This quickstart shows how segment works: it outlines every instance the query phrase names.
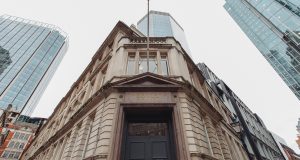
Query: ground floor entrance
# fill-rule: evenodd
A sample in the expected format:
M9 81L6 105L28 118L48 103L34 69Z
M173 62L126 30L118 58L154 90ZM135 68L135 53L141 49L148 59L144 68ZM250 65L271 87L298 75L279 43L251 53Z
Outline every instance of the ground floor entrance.
M149 111L145 113L140 113L136 110L135 112L128 112L126 115L126 121L124 129L125 134L123 148L123 160L174 160L174 153L173 148L174 148L172 135L172 126L170 114L171 113L165 112L158 113L153 111Z

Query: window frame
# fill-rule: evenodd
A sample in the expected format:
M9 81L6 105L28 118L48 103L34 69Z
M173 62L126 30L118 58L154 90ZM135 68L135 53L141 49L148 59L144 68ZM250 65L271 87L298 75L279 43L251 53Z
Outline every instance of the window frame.
M145 50L127 50L127 57L125 71L125 75L135 75L145 73L147 72L147 68L146 66L146 71L141 72L139 68L141 64L145 62L144 61L140 61L146 56L147 56L147 51ZM155 57L154 60L153 60L156 66L155 72L151 72L151 73L158 74L164 76L169 76L170 74L170 68L168 54L168 50L150 50L149 53L149 58L151 57ZM165 63L166 65L166 69L167 73L163 73L163 67L161 66ZM134 58L134 60L133 64L129 65L129 61L133 61ZM128 69L129 66L134 66L134 68L132 69ZM134 72L133 73L129 73L128 71L130 70ZM162 59L165 61L164 63L162 60Z

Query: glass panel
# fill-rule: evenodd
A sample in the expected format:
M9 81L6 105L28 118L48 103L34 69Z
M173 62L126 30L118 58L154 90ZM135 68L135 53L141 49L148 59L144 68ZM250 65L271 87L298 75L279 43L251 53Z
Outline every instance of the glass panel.
M272 0L265 0L263 1L256 6L258 7L256 7L258 11L262 12L263 11L274 1Z
M14 158L18 159L20 155L20 152L16 152L14 156Z
M145 55L140 55L139 64L139 73L143 73L147 72L147 56Z
M24 143L21 143L19 147L19 149L23 149L24 145Z
M127 74L131 75L135 74L135 56L131 54L130 54L128 58L127 67Z
M18 139L19 138L19 134L21 133L17 132L15 133L13 138Z
M1 156L4 158L8 158L9 151L8 153L8 151L4 151L3 155Z
M168 68L167 57L165 56L161 56L161 65L162 75L168 75Z
M128 126L128 135L131 136L166 136L167 134L167 123L129 123Z
M149 72L156 73L157 73L157 61L156 56L151 55L150 57L149 55Z
M16 142L14 148L17 149L19 147L20 143L18 142Z
M281 7L278 3L274 2L276 3L272 3L268 8L264 10L263 15L267 18L269 18L275 14L273 13L276 13L280 8L281 10L282 5Z
M11 141L8 146L8 148L12 148L14 146L15 142L13 141Z
M13 158L14 154L14 152L10 152L10 153L8 157L9 158Z

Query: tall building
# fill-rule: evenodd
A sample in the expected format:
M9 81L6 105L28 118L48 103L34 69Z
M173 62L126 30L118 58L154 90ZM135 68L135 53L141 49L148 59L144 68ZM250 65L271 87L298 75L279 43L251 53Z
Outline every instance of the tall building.
M47 24L15 17L4 15L6 16L0 16L0 109L6 109L9 104L12 104L13 111L21 113L24 115L30 115L33 111L36 105L63 57L67 49L67 44L68 46L66 35L61 30L54 26Z
M244 145L251 160L253 159L260 160L285 160L283 153L280 149L269 130L268 130L263 122L259 116L251 111L229 87L220 79L203 63L199 63L198 66L205 78L208 83L212 89L215 93L223 102L231 112L233 118L234 117L233 121L232 126L240 126L241 129L237 131L239 132Z
M173 37L180 42L180 43L184 49L190 55L190 51L188 45L183 28L180 25L169 13L156 11L150 11L149 14L149 36L152 37ZM147 35L147 23L148 19L146 14L142 19L138 21L137 26L138 30L139 30L145 35Z
M77 160L81 159L90 160L94 159L109 160L148 160L152 159L175 160L213 160L217 159L236 160L249 160L237 133L229 124L232 123L230 112L209 86L195 64L176 39L172 37L150 37L149 58L147 59L146 37L119 21L93 57L90 63L68 92L56 107L54 111L31 144L24 152L21 159L50 159ZM149 67L146 61L149 60Z
M300 27L300 6L298 0L226 0L224 7L258 49L298 98L300 100Z

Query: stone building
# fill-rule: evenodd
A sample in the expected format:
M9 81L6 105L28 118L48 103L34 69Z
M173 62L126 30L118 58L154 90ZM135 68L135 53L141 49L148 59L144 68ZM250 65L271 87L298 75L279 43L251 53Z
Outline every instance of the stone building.
M280 145L276 143L276 141L271 133L267 128L261 118L255 113L253 113L249 107L232 91L228 85L214 74L207 65L203 63L199 63L198 66L206 80L216 94L223 102L231 112L231 113L235 119L235 123L232 123L233 126L240 126L242 129L237 132L241 135L240 137L242 141L250 159L254 159L261 160L259 159L268 160L280 160L285 159L283 155L284 151L280 149Z
M22 159L51 160L85 159L118 160L140 159L189 160L214 160L218 159L235 160L249 160L236 131L230 125L232 118L230 112L225 105L212 90L197 67L176 39L169 37L150 37L149 72L147 72L146 37L139 33L136 28L130 27L119 21L93 57L90 63L65 96L56 107L53 113L32 143L22 155Z

